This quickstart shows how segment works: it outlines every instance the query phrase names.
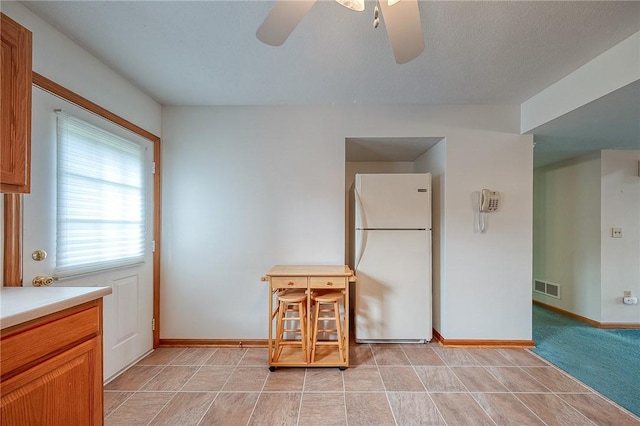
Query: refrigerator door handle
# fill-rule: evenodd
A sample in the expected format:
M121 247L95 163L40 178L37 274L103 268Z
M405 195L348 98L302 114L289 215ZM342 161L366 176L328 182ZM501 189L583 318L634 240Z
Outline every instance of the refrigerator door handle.
M354 191L355 205L356 229L365 229L366 227L365 218L363 212L364 212L358 190L357 189Z
M367 234L367 230L358 230L355 232L360 232L362 237L356 239L356 244L355 251L356 255L354 264L354 268L357 272L366 244Z
M364 214L358 190L356 189L354 192L355 202L356 232L361 232L361 238L356 238L354 269L357 270L361 259L363 254L364 248L366 244L366 238L367 234Z

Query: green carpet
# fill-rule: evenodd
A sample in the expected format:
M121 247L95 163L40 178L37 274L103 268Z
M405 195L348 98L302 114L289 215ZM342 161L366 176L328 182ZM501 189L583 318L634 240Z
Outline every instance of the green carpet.
M533 309L533 337L536 347L532 351L556 366L640 417L640 329L599 329L548 310L534 304Z

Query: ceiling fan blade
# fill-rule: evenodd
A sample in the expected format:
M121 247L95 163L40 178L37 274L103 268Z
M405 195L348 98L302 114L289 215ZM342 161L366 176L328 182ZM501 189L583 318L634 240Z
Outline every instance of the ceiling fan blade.
M256 35L259 40L271 46L278 46L282 45L293 31L297 25L303 18L311 7L315 4L316 0L300 0L296 1L284 0L277 0L274 6L257 31Z
M418 5L418 0L402 0L390 7L387 0L380 0L379 3L391 46L397 63L402 64L413 60L423 52L425 45Z

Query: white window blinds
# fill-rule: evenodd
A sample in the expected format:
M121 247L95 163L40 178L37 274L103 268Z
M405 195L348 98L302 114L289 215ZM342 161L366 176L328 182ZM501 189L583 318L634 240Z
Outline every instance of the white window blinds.
M56 276L65 277L142 263L144 259L145 237L145 185L143 148L139 145L64 113L59 113L57 119L57 215Z

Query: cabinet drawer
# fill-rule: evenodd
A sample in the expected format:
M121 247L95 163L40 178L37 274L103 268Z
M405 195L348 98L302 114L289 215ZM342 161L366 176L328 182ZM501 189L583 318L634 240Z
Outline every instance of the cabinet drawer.
M272 277L271 279L272 287L275 288L307 288L307 277Z
M310 277L310 288L345 288L347 279L346 277Z
M71 313L67 316L55 314L42 318L42 321L36 321L33 327L2 338L1 344L2 360L0 367L0 374L4 376L14 370L27 365L72 344L86 340L101 333L100 326L101 315L98 306L92 306L85 309Z

